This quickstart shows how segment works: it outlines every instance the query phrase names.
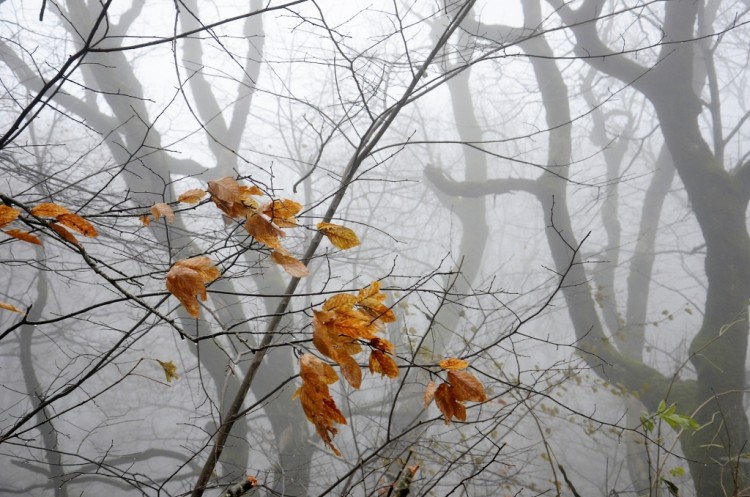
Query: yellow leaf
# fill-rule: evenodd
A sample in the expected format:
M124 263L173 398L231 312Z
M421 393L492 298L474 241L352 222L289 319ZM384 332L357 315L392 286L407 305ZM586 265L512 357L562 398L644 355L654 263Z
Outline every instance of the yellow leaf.
M396 321L395 313L382 303L386 300L386 295L380 292L380 283L376 281L365 288L360 290L357 297L357 306L363 311L373 318L381 321L385 323Z
M183 203L189 204L193 204L197 203L204 198L207 193L205 190L199 189L191 189L184 192L178 196L178 202Z
M163 369L165 374L166 380L169 384L173 379L175 380L179 378L176 365L170 361L163 361L156 359L156 360L160 365Z
M465 369L469 366L467 361L455 358L447 358L439 362L440 367L445 370L460 370Z
M287 273L296 278L300 278L308 276L309 272L307 267L283 248L275 249L271 256L272 261L281 266Z
M328 311L333 310L339 308L352 308L356 301L356 297L350 294L341 293L343 294L337 294L327 299L323 306L323 311Z
M3 232L8 235L17 239L41 246L42 244L40 239L36 236L30 233L17 229L11 229Z
M155 221L159 221L162 216L167 220L167 223L171 223L174 221L175 217L174 213L172 209L168 204L162 203L156 203L150 208L151 212L154 217Z
M317 226L317 230L324 234L331 242L334 246L342 250L354 247L360 245L360 241L355 233L350 229L343 226L330 223L321 222Z
M213 281L219 277L220 273L208 256L199 256L176 262L168 272L166 278L166 289L179 300L191 316L195 318L199 318L199 304L196 296L200 297L202 301L207 301L207 295L205 284Z
M20 214L20 210L4 205L0 205L0 228L5 226L17 219Z
M22 314L25 314L25 312L17 307L7 303L0 301L0 309L4 309L10 311Z
M42 203L37 205L31 210L32 214L38 217L50 217L55 218L62 214L66 214L70 212L67 208L61 206L54 203Z
M484 402L487 398L483 386L479 380L470 373L466 371L449 371L447 375L448 382L450 383L455 398L459 401Z
M71 213L63 213L56 217L57 221L63 225L80 233L87 237L96 237L98 233L92 224L82 217Z
M273 223L280 227L286 228L295 227L297 226L295 215L301 211L302 205L290 199L277 199L264 205L262 209L263 214L267 215Z

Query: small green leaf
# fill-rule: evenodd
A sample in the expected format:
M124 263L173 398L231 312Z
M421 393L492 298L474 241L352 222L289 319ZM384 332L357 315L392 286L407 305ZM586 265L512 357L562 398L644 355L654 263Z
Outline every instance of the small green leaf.
M169 384L173 379L177 379L180 377L177 373L177 368L175 364L170 361L163 361L156 359L156 360L160 365L163 369L165 374L166 380Z
M642 412L640 418L641 424L646 432L648 433L653 431L655 427L653 420L648 413L644 412Z
M685 469L682 467L677 466L669 470L670 475L673 477L680 477L685 475Z

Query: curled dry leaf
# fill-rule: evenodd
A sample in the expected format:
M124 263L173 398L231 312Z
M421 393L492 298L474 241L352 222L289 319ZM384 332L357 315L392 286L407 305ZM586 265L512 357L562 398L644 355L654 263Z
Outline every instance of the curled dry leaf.
M12 305L5 302L0 301L0 309L4 309L9 311L18 313L23 314L25 314L25 312L17 307Z
M73 234L61 225L56 223L50 223L49 226L51 228L62 238L67 241L77 246L81 246L79 242Z
M178 202L182 203L191 204L195 204L204 198L207 193L205 190L199 189L191 189L184 192L178 196Z
M12 229L4 231L4 233L14 238L30 243L37 245L42 245L41 240L36 236L30 233L17 229Z
M336 247L343 250L355 247L361 243L354 231L346 227L331 223L322 222L317 224L317 230L324 234L331 242Z
M32 208L31 212L34 216L41 217L50 217L55 218L62 214L66 214L70 212L67 208L54 203L41 203Z
M437 389L437 385L434 381L430 381L426 387L423 396L423 405L425 409L433 400Z
M271 256L271 260L282 267L287 273L296 278L300 278L308 276L309 272L307 267L300 261L290 254L289 252L282 248L279 248L274 250Z
M155 221L159 221L162 216L166 219L168 223L172 223L175 219L175 215L172 208L168 204L164 203L155 203L150 209Z
M175 364L170 361L163 361L156 359L156 360L163 369L165 374L166 380L169 384L173 380L179 379L179 375L177 373L177 368Z
M0 228L1 228L9 224L16 219L17 219L21 212L17 209L4 205L0 205Z
M242 201L240 185L232 177L224 177L219 179L208 182L208 191L211 195L211 199L221 211L231 218L243 217L246 213L246 208Z
M247 215L247 219L245 224L245 228L250 235L260 242L271 248L277 249L281 248L280 238L285 236L284 232L278 227L266 219L263 215L253 212Z
M464 360L455 358L447 358L439 362L440 367L445 370L460 370L468 368L468 362Z
M149 226L151 221L150 218L150 216L146 214L139 216L139 219L141 223L145 226Z
M209 257L205 256L199 256L175 262L166 277L166 289L179 300L189 314L195 318L199 318L199 304L196 296L200 297L202 301L207 301L207 295L205 284L216 280L221 274Z
M71 213L64 213L57 216L56 218L59 223L82 234L87 237L96 237L98 234L93 225L88 221L82 217Z

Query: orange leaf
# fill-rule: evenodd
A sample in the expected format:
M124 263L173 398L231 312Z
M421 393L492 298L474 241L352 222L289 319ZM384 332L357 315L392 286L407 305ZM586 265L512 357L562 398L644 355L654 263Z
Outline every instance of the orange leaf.
M261 215L254 213L247 214L247 220L245 224L245 228L250 235L260 242L271 248L277 249L281 248L281 243L278 237L285 237L284 232Z
M92 224L82 217L71 213L63 213L56 217L57 221L63 225L80 233L87 237L96 237L98 233Z
M456 401L454 397L449 384L445 383L441 383L437 388L435 392L434 397L436 404L444 416L445 424L450 424L451 418L454 417Z
M431 403L434 398L437 387L437 385L434 381L430 381L426 387L423 396L423 403L424 409Z
M376 349L371 352L369 363L369 369L372 374L379 373L390 378L395 378L399 376L399 369L395 362L390 356Z
M42 244L40 239L36 236L30 233L17 229L11 229L3 232L6 234L17 239L41 246Z
M178 202L183 203L189 204L193 204L197 203L204 198L207 193L205 190L199 189L191 189L184 192L178 196Z
M175 262L166 277L166 289L178 299L190 315L195 318L199 318L199 305L196 295L204 301L208 299L205 284L215 280L221 275L219 271L208 256L199 256Z
M150 220L150 216L146 214L143 215L139 217L139 219L144 226L149 226L151 221Z
M246 197L253 195L254 196L263 196L264 192L260 188L255 185L249 186L244 185L240 185L240 194L244 201Z
M338 381L338 376L333 368L328 364L311 354L306 353L301 356L300 361L300 376L304 382L321 382L325 384L332 384Z
M0 205L0 228L5 226L17 219L21 212L17 209L4 205Z
M156 203L150 208L151 212L154 217L155 221L159 221L160 217L164 217L167 221L167 223L171 223L174 221L175 217L174 213L172 209L168 204L162 203Z
M232 177L224 177L219 179L208 182L208 191L211 195L211 199L217 206L221 210L230 218L243 217L246 213L246 207L242 202L240 186Z
M343 375L350 385L356 389L360 388L362 377L362 372L360 366L351 355L340 354L337 362L339 365Z
M302 205L290 199L277 199L264 205L262 209L263 214L267 215L277 226L286 228L295 227L298 225L294 216L301 211Z
M383 304L387 296L380 292L380 283L376 281L365 288L360 290L357 297L357 306L373 318L378 319L384 323L396 321L396 317L393 311Z
M354 247L360 245L360 241L355 233L350 229L343 226L324 222L322 222L317 225L317 230L324 234L331 242L334 246L342 250Z
M483 402L487 399L483 386L479 380L470 373L466 371L449 371L447 375L448 382L450 383L456 400L460 401Z
M352 308L356 301L356 297L350 294L343 293L341 294L337 294L327 299L323 306L323 310L328 311L333 310L339 308Z
M38 217L50 217L55 218L62 214L66 214L70 212L67 208L61 206L54 203L42 203L37 205L31 210L32 214Z
M287 273L296 278L300 278L308 276L309 272L307 267L283 248L275 249L271 256L272 261L281 266Z
M447 358L439 362L440 367L445 370L460 370L465 369L469 366L467 361L455 358Z
M318 350L322 354L340 364L343 360L339 359L344 356L350 356L361 352L362 348L358 341L350 337L335 332L333 325L333 321L329 319L330 313L323 311L314 311L313 326L313 344Z
M385 339L377 338L377 337L370 340L370 346L382 352L392 354L395 348L393 344L389 341Z
M337 376L330 366L311 354L303 354L300 360L300 376L303 380L302 385L295 393L293 398L299 398L306 417L316 426L316 431L323 441L336 455L341 456L338 450L331 441L338 431L333 424L346 424L346 420L337 407L330 393L327 385L337 381Z
M65 228L61 225L56 223L50 223L49 225L60 237L69 242L75 245L80 246L79 242L72 233L71 233Z
M25 312L17 307L7 303L0 301L0 309L4 309L10 311L22 314L25 314Z

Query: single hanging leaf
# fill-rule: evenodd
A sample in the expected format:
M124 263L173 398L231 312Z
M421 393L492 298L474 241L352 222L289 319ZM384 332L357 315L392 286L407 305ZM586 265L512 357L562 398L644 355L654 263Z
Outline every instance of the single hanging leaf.
M208 191L211 195L211 199L224 214L231 218L243 217L246 213L246 207L242 202L240 186L237 181L230 177L225 177L208 182Z
M6 205L0 205L0 228L1 228L9 224L16 219L17 219L21 212L20 210L10 207Z
M38 217L50 217L55 218L62 214L68 214L70 211L66 208L62 206L58 205L54 203L42 203L37 205L31 210L32 214Z
M98 234L93 225L88 221L82 217L71 213L65 213L57 216L56 218L59 223L82 234L87 237L96 237Z
M467 361L455 358L447 358L439 362L440 367L445 370L460 370L465 369L469 366Z
M4 231L4 233L14 238L30 243L37 245L42 245L41 240L36 236L30 233L17 229L12 229Z
M309 272L307 267L283 248L275 249L271 256L272 261L281 266L287 273L296 278L300 278L308 276Z
M426 409L433 400L435 396L435 393L437 389L437 385L434 381L430 381L426 387L423 396L423 407Z
M196 204L206 196L207 192L201 189L191 189L184 192L178 196L178 202L182 203L191 204Z
M4 309L10 311L22 314L26 314L24 313L26 312L10 304L0 301L0 309Z
M317 224L317 230L324 234L331 242L336 247L343 250L355 247L361 243L356 234L349 228L331 223L322 222Z
M483 386L479 380L470 373L466 371L448 371L447 378L452 388L454 396L458 401L483 402L487 399Z
M169 384L173 380L179 379L179 375L177 373L177 368L175 364L170 361L163 361L156 359L156 360L160 365L163 369L165 374L166 380Z
M386 295L380 292L380 283L376 281L365 288L359 291L357 298L357 307L373 318L381 321L385 323L396 321L395 313L387 306L382 303L386 300Z
M207 301L207 295L205 284L213 281L219 277L220 273L208 256L200 256L175 262L166 277L166 289L179 300L189 314L195 318L199 318L199 304L196 296L200 297L202 301Z
M164 203L155 203L150 209L155 221L159 221L162 216L171 224L175 219L175 215L172 208L168 204Z
M292 228L297 226L297 222L295 218L296 214L300 212L302 208L302 205L290 199L277 199L264 205L262 209L263 214L269 217L273 223L282 228Z
M397 365L390 355L388 355L380 350L374 349L371 353L369 361L369 369L372 374L379 373L390 378L397 378L399 375L399 370Z
M449 384L445 383L441 383L437 388L434 395L435 402L438 407L444 416L445 424L450 424L451 420L454 416L455 410L458 403L455 399L453 395Z
M51 228L62 238L71 243L75 245L80 246L79 242L74 235L61 225L56 223L50 223L49 226Z
M149 215L145 214L139 217L140 222L145 226L149 226L151 222L150 217Z
M278 227L259 214L253 212L247 215L245 226L246 231L257 240L271 248L277 249L281 249L281 243L279 238L285 236L284 232Z

